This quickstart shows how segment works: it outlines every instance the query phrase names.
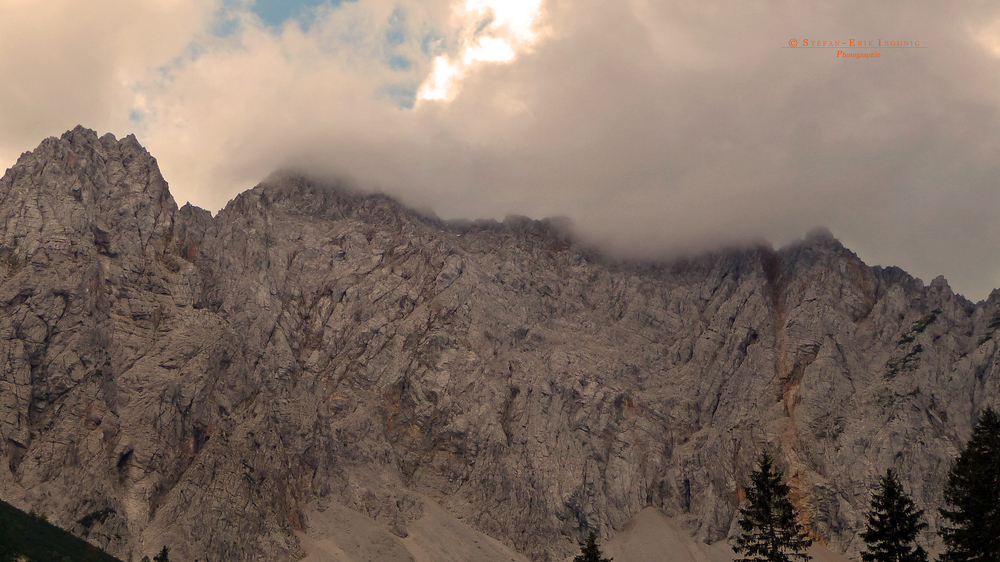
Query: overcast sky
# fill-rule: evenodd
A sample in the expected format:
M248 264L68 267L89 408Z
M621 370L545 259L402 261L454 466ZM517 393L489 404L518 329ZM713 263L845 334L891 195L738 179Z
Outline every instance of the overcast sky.
M978 301L1000 284L1000 4L995 2L887 1L793 2L746 0L358 0L354 1L206 0L0 0L0 169L43 140L80 124L121 137L133 132L157 159L176 199L216 211L279 167L296 167L315 174L342 176L448 218L568 215L581 235L615 252L644 256L675 255L733 242L762 239L780 245L803 236L814 226L825 226L871 265L898 265L927 282L943 273L956 291ZM880 48L878 41L919 42L919 49ZM834 48L802 48L815 41L848 43ZM867 59L838 57L838 52L879 54ZM876 45L851 49L850 40Z

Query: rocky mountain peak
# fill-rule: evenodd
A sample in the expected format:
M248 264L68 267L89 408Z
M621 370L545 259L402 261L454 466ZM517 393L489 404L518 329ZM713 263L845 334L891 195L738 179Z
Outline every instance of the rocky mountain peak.
M94 131L79 126L57 138L48 138L33 152L23 154L15 165L4 176L0 188L5 193L3 244L20 259L34 255L40 250L88 252L94 250L107 254L132 254L137 247L148 258L163 250L156 244L167 239L177 207L153 157L130 135L118 142L111 133L99 138Z

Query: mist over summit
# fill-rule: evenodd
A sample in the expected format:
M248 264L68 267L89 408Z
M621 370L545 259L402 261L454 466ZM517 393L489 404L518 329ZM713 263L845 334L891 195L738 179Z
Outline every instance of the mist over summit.
M93 5L69 0L5 3L0 26L0 162L11 163L27 148L80 122L122 137L133 131L157 157L175 198L215 212L276 168L292 167L310 177L339 176L445 218L566 215L574 220L580 235L615 253L645 260L701 253L736 240L768 240L782 247L817 225L826 225L868 265L898 266L927 281L944 274L954 291L978 302L1000 283L1000 263L993 259L1000 237L993 211L1000 206L996 145L1000 145L1000 6L987 3L942 4L937 2L782 6L708 1L498 0L181 0L149 3L109 0ZM878 59L845 61L829 49L788 48L792 40L918 41L920 49L886 49Z
M768 450L791 480L793 498L811 534L834 551L856 555L871 485L892 467L936 530L945 474L983 406L1000 404L997 362L1000 292L977 304L955 294L942 277L926 285L898 268L871 267L822 229L779 249L753 244L666 262L620 261L581 247L557 220L448 223L409 209L390 197L353 192L297 175L277 175L235 198L215 215L190 205L178 208L154 159L132 135L120 140L79 127L22 155L0 180L0 389L0 496L20 508L40 512L68 530L97 510L112 514L89 529L88 539L123 559L138 558L168 543L176 559L297 560L321 532L336 548L383 548L384 560L404 560L449 529L491 552L485 559L563 560L591 530L609 539L631 522L665 517L701 542L731 538L741 491L759 453Z

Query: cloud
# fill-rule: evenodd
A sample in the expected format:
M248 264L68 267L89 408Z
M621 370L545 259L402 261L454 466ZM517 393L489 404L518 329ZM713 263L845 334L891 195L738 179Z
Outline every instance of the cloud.
M452 101L459 91L461 82L467 74L485 63L509 63L514 61L520 53L530 49L539 41L542 27L539 21L541 14L541 0L464 0L454 6L452 27L460 30L457 56L440 55L436 57L430 74L424 81L417 93L417 100Z
M1000 10L987 3L886 2L811 3L632 0L547 0L541 4L539 40L510 61L478 64L462 77L452 101L412 103L441 55L457 61L468 27L455 21L455 1L361 0L316 7L309 24L264 25L245 4L231 7L232 32L220 36L208 32L220 19L219 5L201 9L196 2L129 3L80 21L25 3L14 5L30 23L21 28L0 22L0 32L24 29L22 40L0 33L0 70L18 77L18 86L0 82L0 151L23 150L78 123L122 134L132 125L159 161L177 199L215 209L277 168L291 166L316 174L345 176L448 217L502 217L509 213L570 216L581 234L620 254L651 256L676 255L738 240L790 241L823 224L871 264L898 265L927 280L944 273L958 291L979 299L1000 284L1000 268L992 258L1000 236L991 214L1000 202L997 155L1000 144ZM923 49L881 49L878 60L837 59L836 49L782 49L791 40L919 40ZM12 44L28 53L34 65L11 54Z
M0 8L0 138L0 156L11 165L18 154L34 147L43 137L60 134L80 123L120 134L129 133L129 111L134 95L132 88L155 68L168 62L182 51L216 8L218 2L199 0L153 0L141 2L122 0L103 0L99 4L69 0L38 2L27 0L6 0Z

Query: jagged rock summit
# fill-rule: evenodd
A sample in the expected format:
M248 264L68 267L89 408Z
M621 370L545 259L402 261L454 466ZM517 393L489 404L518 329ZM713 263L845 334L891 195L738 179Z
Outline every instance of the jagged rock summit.
M447 224L412 212L386 196L357 194L292 175L277 176L232 200L217 216L188 205L178 210L153 159L131 135L120 141L79 127L24 154L0 181L0 496L20 507L41 513L124 559L138 559L168 543L176 560L295 560L305 555L299 538L318 509L369 519L402 540L437 506L466 524L533 560L560 560L592 529L608 537L645 508L656 508L704 542L730 537L743 486L760 450L771 451L790 479L795 503L812 535L841 552L856 553L871 486L892 466L935 528L945 474L982 406L1000 404L997 358L1000 293L977 305L953 294L942 278L927 286L898 269L869 268L827 232L777 251L762 246L728 250L667 264L617 263L581 249L558 224L525 220Z

